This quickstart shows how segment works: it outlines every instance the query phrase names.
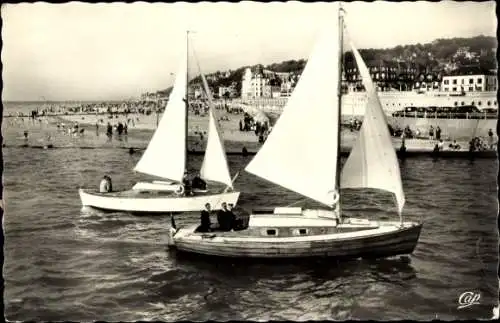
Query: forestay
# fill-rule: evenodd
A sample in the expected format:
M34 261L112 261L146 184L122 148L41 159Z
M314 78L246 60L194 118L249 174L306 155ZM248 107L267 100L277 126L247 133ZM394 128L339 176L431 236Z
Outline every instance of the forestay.
M246 171L301 194L329 206L333 206L335 193L338 133L339 106L337 89L339 80L338 64L339 60L339 33L338 19L332 19L316 45L309 59L297 85L285 108L265 143L247 167Z
M163 115L155 132L146 150L134 169L136 171L147 174L181 182L185 169L185 165L186 147L185 148L186 136L185 132L186 126L186 102L187 68L187 47L181 59L181 63L178 71L176 75L176 80Z
M220 136L220 130L217 123L213 109L212 96L204 75L203 74L200 68L200 72L203 83L206 96L208 100L209 110L209 126L207 144L204 158L200 172L201 177L206 180L216 181L227 185L232 188L232 181L230 175L225 151L223 142Z
M342 170L341 183L341 188L372 188L379 189L391 192L395 194L399 214L401 214L405 200L398 161L391 139L388 128L387 121L373 83L367 68L359 53L351 42L352 49L368 98L366 110L361 129L358 137Z

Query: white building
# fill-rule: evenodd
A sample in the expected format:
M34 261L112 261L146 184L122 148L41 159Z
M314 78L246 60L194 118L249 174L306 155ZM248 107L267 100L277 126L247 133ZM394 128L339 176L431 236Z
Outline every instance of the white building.
M244 98L272 97L271 85L269 83L269 79L265 77L262 71L258 71L254 74L252 73L250 68L247 68L243 76L242 83L241 97Z
M475 74L473 75L464 75L444 76L442 80L441 86L441 90L445 92L458 93L466 92L487 91L497 91L497 78L495 75Z

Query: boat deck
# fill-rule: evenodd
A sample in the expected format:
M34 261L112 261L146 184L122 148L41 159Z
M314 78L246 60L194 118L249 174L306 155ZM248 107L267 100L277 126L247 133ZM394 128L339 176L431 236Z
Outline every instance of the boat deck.
M134 189L119 191L115 191L103 193L97 190L87 189L82 189L85 193L94 195L95 196L107 197L124 198L152 198L150 199L159 198L169 197L184 198L190 198L198 196L212 195L216 192L204 191L198 192L194 192L193 195L183 196L185 195L177 195L174 191L151 190L132 190Z

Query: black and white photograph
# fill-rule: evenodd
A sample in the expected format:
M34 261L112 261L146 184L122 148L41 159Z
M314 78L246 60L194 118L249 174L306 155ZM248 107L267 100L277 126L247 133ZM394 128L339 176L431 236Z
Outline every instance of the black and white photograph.
M499 318L498 140L497 11L496 1L334 2L137 2L89 3L72 1L67 3L27 2L1 4L2 70L1 148L2 184L0 207L3 227L3 313L6 321L134 322L139 321L203 321L490 320Z

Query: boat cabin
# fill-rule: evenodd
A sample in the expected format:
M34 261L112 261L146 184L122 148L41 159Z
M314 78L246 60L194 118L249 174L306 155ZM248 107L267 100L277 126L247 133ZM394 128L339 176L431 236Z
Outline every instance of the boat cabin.
M223 235L230 235L262 237L274 237L279 238L288 237L311 236L354 231L370 229L375 229L379 227L377 222L364 219L353 219L347 218L340 223L340 219L336 211L315 209L303 209L300 207L278 207L270 210L253 210L252 214L248 216L247 225L242 229L231 232L224 232Z

